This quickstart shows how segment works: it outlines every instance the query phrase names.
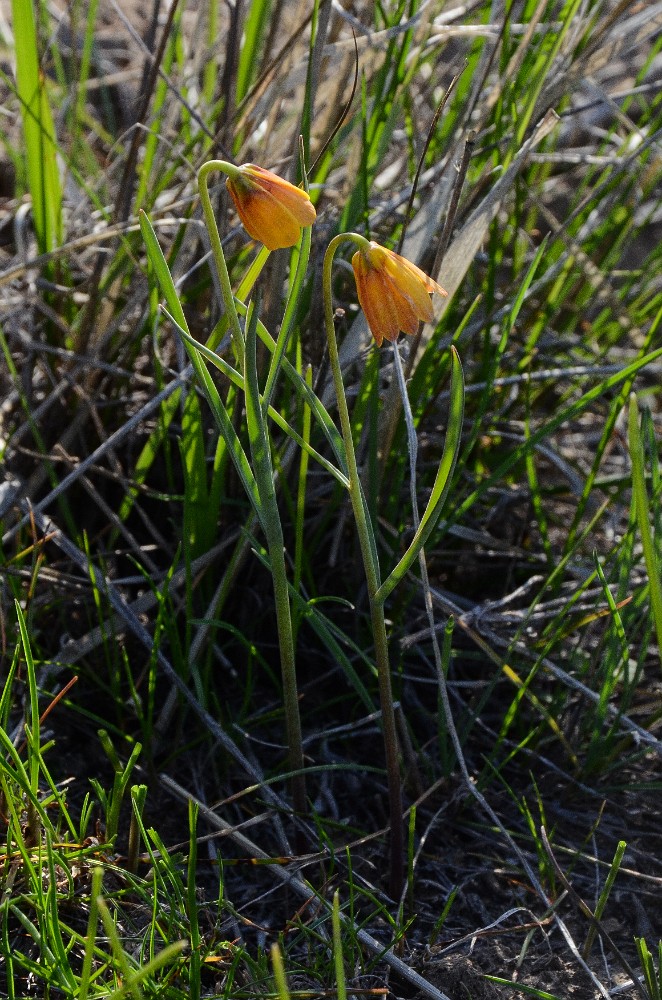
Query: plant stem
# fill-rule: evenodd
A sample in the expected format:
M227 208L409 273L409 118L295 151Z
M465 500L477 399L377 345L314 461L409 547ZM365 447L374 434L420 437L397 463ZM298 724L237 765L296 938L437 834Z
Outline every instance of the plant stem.
M300 817L307 814L306 788L300 717L295 664L295 652L287 574L284 553L284 543L279 514L276 507L274 517L271 516L270 504L265 504L265 519L268 525L267 538L274 592L281 665L286 723L286 735L289 752L289 765L292 772L291 785L294 810ZM305 845L297 841L297 849L304 850ZM274 492L274 506L276 501ZM273 519L273 532L271 523Z
M396 725L393 704L388 646L384 614L384 603L376 597L380 584L379 566L374 541L368 519L354 448L351 425L340 365L333 314L331 281L333 257L341 242L348 240L363 246L369 241L357 234L347 233L335 237L329 244L324 258L323 281L324 310L329 356L346 454L349 483L349 493L357 529L367 585L377 670L388 785L391 834L390 841L390 890L392 897L399 900L403 885L404 847L401 786Z
M259 390L256 357L256 333L258 314L257 305L253 301L248 308L246 327L246 343L244 372L247 415L252 462L259 495L263 526L267 542L274 593L286 723L286 733L290 769L293 773L291 783L294 811L300 815L306 815L307 809L303 751L296 674L295 649L282 526L274 482L270 442ZM299 851L306 849L298 830L296 847Z
M228 316L234 351L237 361L243 360L244 348L243 335L239 321L217 224L208 190L208 177L211 172L218 171L227 174L228 168L234 171L233 165L221 160L209 160L198 171L198 185L202 209L209 238L225 307Z
M221 160L210 160L198 170L198 182L202 208L229 322L235 355L244 368L244 380L252 463L259 496L260 511L268 548L273 582L282 678L289 762L290 771L294 772L291 783L294 811L305 816L307 809L302 740L295 666L295 654L282 526L274 484L269 438L261 407L256 364L256 335L257 311L251 309L247 318L246 343L239 321L219 233L208 192L208 177L213 170L231 175L237 168ZM297 848L303 850L305 846L298 835Z

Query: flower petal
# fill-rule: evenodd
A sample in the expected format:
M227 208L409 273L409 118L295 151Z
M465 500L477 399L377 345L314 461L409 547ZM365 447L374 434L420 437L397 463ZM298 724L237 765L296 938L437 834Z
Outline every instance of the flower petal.
M397 336L399 329L395 309L391 306L389 286L384 283L382 272L374 266L364 251L360 250L354 254L352 261L355 277L359 302L378 346L386 339L392 342Z
M302 189L290 183L272 172L253 164L246 164L241 168L249 179L261 190L269 194L277 201L289 210L300 226L312 225L316 218L316 211L310 200L308 193Z
M420 319L428 319L421 315L420 307L416 304L388 274L382 274L384 282L389 287L390 297L397 319L400 330L409 335L415 335L418 329ZM428 295L424 292L426 305L429 309L430 319L432 319L432 307Z
M446 295L445 290L415 265L399 255L371 241L365 244L353 255L352 262L355 273L359 300L376 341L380 347L384 338L394 342L400 330L410 335L417 333L419 321L432 322L434 315L429 293L436 292Z
M386 255L384 267L391 276L397 275L398 282L405 288L424 288L427 293L435 292L444 296L448 294L438 283L410 261L392 251L386 250Z
M298 242L301 227L297 220L288 209L267 192L256 189L238 193L229 182L227 186L243 226L253 239L264 244L270 251L292 246Z
M310 225L315 221L316 213L307 193L269 171L252 164L246 164L233 170L226 180L226 184L242 223L250 236L272 250L293 246L298 242L302 226Z
M417 279L405 280L404 272L399 273L397 279L386 271L384 275L385 280L392 284L398 295L407 302L410 314L414 316L416 329L420 320L431 322L434 316L430 295L422 284Z

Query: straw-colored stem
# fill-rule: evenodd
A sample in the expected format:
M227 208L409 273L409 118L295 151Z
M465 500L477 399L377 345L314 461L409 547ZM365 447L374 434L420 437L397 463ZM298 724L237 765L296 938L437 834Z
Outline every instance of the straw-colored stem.
M393 898L400 898L403 882L404 849L401 786L396 725L393 704L388 646L384 614L384 603L376 598L380 585L379 568L371 539L353 443L352 430L341 371L334 325L331 282L333 257L340 243L347 240L364 247L367 242L364 237L352 233L336 236L330 243L325 254L323 276L324 312L330 362L347 462L350 498L357 529L367 585L377 670L388 783L391 839L390 890Z

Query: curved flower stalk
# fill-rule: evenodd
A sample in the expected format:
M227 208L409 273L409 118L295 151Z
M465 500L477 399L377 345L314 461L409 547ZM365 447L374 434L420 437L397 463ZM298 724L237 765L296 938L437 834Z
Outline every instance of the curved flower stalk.
M282 527L275 488L271 444L267 420L274 384L285 360L285 351L307 265L310 247L310 225L315 218L315 211L306 192L253 165L237 167L220 159L204 163L198 173L199 192L239 372L232 370L245 393L250 457L246 454L225 406L203 360L203 349L191 337L166 263L147 218L141 218L141 226L175 322L181 328L185 347L211 406L220 432L266 538L274 592L294 810L301 815L307 812L303 751L296 680L294 638ZM301 240L287 303L277 342L273 342L273 356L264 393L259 388L256 358L256 333L259 322L255 301L246 308L241 301L238 308L246 314L246 335L242 329L208 189L209 176L214 170L227 174L229 190L251 235L265 244L242 283L252 285L272 248L292 246ZM297 835L297 847L302 850L306 847Z
M330 361L346 455L350 498L358 533L368 592L379 688L388 783L391 836L390 849L390 891L395 899L401 895L403 880L404 848L401 787L397 738L384 610L385 599L410 566L437 521L448 490L459 445L462 416L463 389L459 359L455 352L452 357L451 409L452 413L441 463L431 498L414 540L396 568L382 584L374 534L361 484L354 448L351 424L344 388L335 333L331 283L333 256L342 241L352 241L358 248L352 260L360 300L376 343L380 346L384 339L395 340L399 331L415 333L419 320L432 320L431 293L447 294L440 286L409 261L355 233L337 235L330 243L324 258L323 281L324 311Z
M269 171L252 164L238 166L222 160L209 160L198 170L198 186L205 223L209 236L214 260L229 321L235 355L238 361L243 358L243 336L235 305L226 263L208 189L209 174L217 171L226 174L226 184L244 227L252 238L263 243L268 251L294 246L301 236L302 230L315 222L316 212L307 192L298 188Z
M215 159L203 165L198 174L200 196L227 312L230 317L235 352L243 371L251 462L248 492L266 537L274 592L293 798L294 811L303 816L307 811L303 750L296 677L294 640L282 526L275 488L270 439L266 417L274 384L282 363L287 340L295 312L295 301L301 289L310 247L309 227L315 219L316 213L307 193L270 172L252 164L237 167L225 161ZM227 175L226 185L248 234L271 250L294 246L304 234L290 296L274 353L263 401L258 382L256 355L256 335L258 312L253 303L248 309L245 340L240 326L221 243L207 188L208 174L217 170ZM238 443L232 435L228 443L238 452Z

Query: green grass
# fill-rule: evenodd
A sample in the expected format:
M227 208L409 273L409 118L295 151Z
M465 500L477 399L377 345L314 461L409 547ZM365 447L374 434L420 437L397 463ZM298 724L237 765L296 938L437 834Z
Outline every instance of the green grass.
M662 878L662 848L652 804L660 789L660 652L662 648L660 420L662 266L659 236L662 96L655 74L662 41L644 5L507 3L497 23L484 0L465 13L434 3L354 4L346 20L327 3L180 4L153 26L128 4L126 15L151 55L103 4L72 2L57 25L50 5L16 3L2 29L0 156L0 339L2 350L2 559L0 739L0 997L272 997L376 995L390 966L394 991L453 992L434 968L436 954L519 907L529 911L498 961L478 936L493 983L509 982L521 949L516 989L533 996L563 996L571 980L547 983L526 963L542 941L529 917L544 919L557 955L600 987L608 980L592 940L608 926L650 997L659 996L661 917L645 878ZM330 240L351 229L412 259L449 291L418 336L376 349L358 305L349 244L340 242L326 288L343 377L332 382L326 341L323 260ZM201 165L216 158L262 165L308 188L319 218L298 247L269 253L247 240L216 169L208 171L209 201L196 183ZM571 948L562 884L539 831L543 825L571 883L599 917ZM649 927L638 936L613 902L637 894ZM433 942L432 967L410 957ZM359 83L350 102L357 47Z

